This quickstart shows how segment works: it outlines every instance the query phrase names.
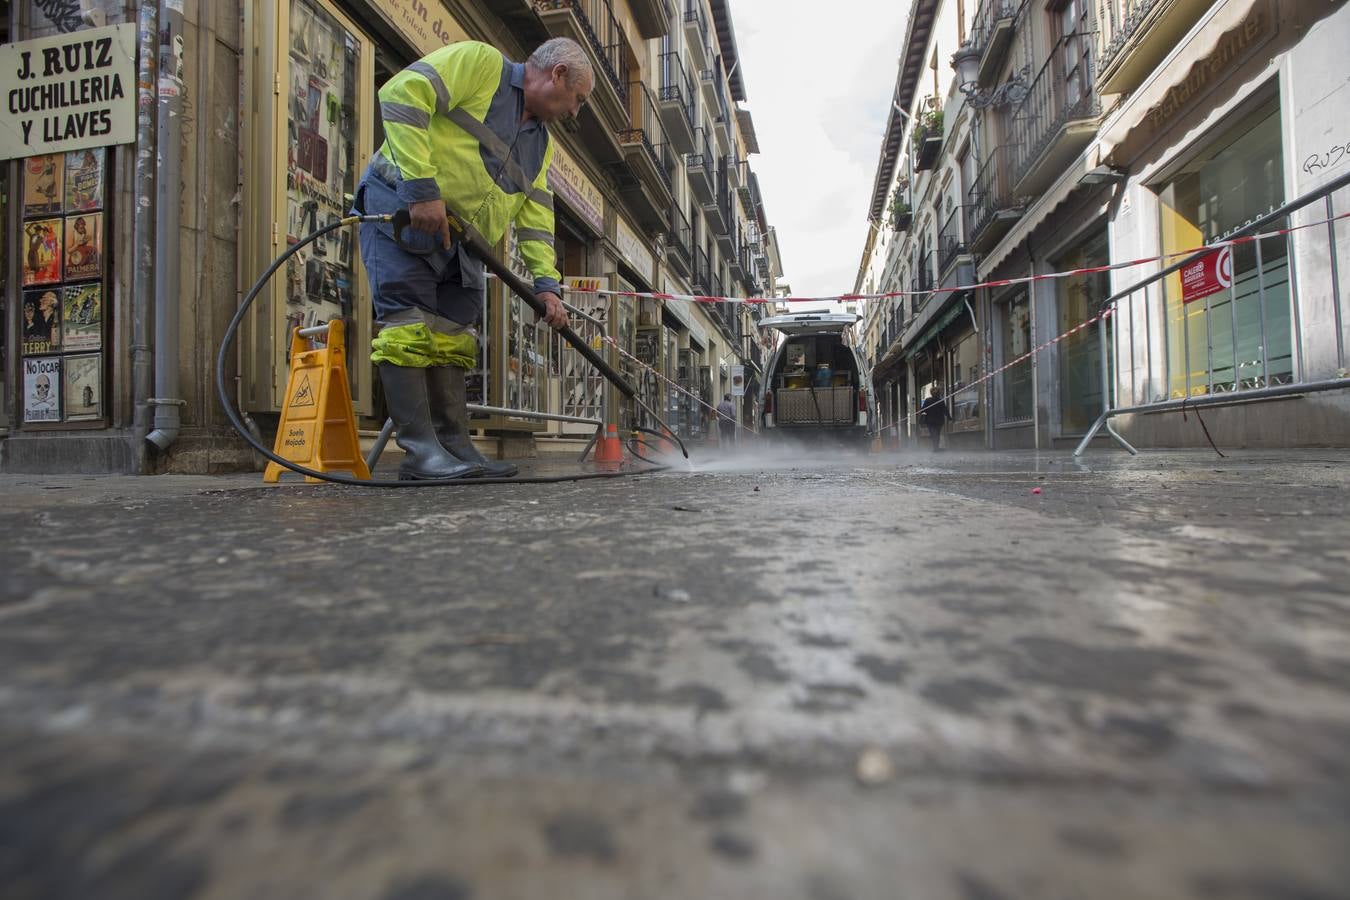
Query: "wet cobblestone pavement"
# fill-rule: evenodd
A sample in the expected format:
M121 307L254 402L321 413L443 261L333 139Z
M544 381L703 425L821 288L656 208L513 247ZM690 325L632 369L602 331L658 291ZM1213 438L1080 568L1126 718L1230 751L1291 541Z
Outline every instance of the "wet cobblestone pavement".
M377 898L383 900L508 897L1055 898L1335 898L1350 884L1350 453L1331 450L1275 453L1016 454L697 459L693 469L590 482L408 491L296 485L262 489L255 478L0 478L0 522L6 535L0 579L0 875L6 898Z

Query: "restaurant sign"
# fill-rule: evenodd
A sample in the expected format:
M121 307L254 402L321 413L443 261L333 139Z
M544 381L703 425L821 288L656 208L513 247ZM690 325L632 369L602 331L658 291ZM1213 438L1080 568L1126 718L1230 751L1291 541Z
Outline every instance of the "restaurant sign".
M425 55L446 45L468 39L468 34L450 14L440 0L383 0L371 6L380 12L387 21L413 44L421 55Z
M1267 19L1263 8L1257 8L1240 24L1223 35L1214 51L1193 65L1186 78L1172 85L1163 96L1161 101L1149 109L1146 115L1151 126L1157 129L1193 98L1218 79L1225 70L1247 57L1247 51L1253 49L1267 29Z
M553 142L554 153L548 172L547 181L549 189L564 200L570 209L591 227L597 236L603 234L604 226L603 197L598 188L586 176L576 161L555 138Z

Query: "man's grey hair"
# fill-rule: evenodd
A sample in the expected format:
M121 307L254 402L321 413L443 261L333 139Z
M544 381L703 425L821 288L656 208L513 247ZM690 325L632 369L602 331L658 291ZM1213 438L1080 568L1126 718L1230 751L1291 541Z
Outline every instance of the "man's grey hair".
M569 86L574 86L584 73L593 75L591 62L585 51L577 42L565 37L557 37L544 42L530 55L528 62L531 66L549 73L556 65L567 65Z

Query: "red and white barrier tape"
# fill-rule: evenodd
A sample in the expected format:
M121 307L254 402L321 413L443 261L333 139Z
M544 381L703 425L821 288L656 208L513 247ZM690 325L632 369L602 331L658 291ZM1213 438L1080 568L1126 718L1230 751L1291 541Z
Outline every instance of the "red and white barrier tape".
M843 294L834 296L773 298L757 297L748 298L678 294L659 292L641 292L565 287L565 293L670 300L674 299L702 303L770 304L777 303L840 303L864 300L879 300L1009 286L1090 274L1132 267L1184 257L1207 250L1214 250L1281 236L1300 230L1325 225L1350 216L1348 212L1333 217L1260 234L1250 235L1159 255L1104 265L1004 279L997 279L971 284L925 290L906 290L868 294Z

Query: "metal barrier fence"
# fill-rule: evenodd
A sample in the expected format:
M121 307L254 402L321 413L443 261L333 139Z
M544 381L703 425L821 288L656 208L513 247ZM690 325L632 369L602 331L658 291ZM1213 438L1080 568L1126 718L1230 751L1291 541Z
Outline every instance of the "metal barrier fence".
M1138 452L1112 427L1110 419L1118 415L1220 405L1350 387L1346 372L1344 326L1338 254L1350 254L1350 247L1338 247L1335 193L1350 185L1348 173L1232 231L1213 244L1106 298L1098 324L1104 409L1074 452L1080 456L1101 429L1132 454ZM1320 372L1310 381L1303 322L1305 302L1317 302L1322 287L1313 281L1323 273L1328 281L1329 325L1334 332L1334 367L1319 359ZM1187 302L1182 284L1183 269L1194 273L1201 260L1212 264L1224 289ZM1319 228L1287 227L1290 216L1321 203L1325 214L1325 255L1318 237ZM1119 406L1121 390L1128 391L1129 403ZM1122 354L1129 365L1120 367Z

